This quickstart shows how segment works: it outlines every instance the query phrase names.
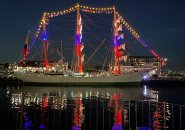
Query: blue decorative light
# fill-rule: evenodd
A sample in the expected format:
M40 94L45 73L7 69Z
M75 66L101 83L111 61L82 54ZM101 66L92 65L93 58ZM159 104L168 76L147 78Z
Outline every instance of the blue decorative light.
M138 130L153 130L149 127L139 127Z
M47 41L47 37L46 32L44 32L42 40L45 41Z
M43 37L43 41L46 41L48 39L45 37Z
M115 124L112 128L112 130L122 130L122 126L117 124Z
M78 126L74 126L73 125L72 130L80 130L82 129Z
M115 36L114 41L114 45L115 47L118 46L118 36Z
M45 129L45 125L41 125L40 124L39 129Z
M76 36L76 44L80 44L81 42L81 36L82 35L78 34Z
M24 117L25 121L25 124L24 122L23 126L25 130L29 130L32 125L32 120L31 122L28 118L28 113L26 112Z

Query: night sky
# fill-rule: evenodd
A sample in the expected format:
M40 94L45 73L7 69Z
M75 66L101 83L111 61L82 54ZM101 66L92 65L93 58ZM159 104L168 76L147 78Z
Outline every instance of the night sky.
M185 36L185 2L182 0L1 0L0 5L0 63L11 62L19 61L18 60L21 52L24 45L27 32L36 23L41 19L43 12L48 11L50 12L65 9L72 6L77 3L97 7L105 7L109 6L116 5L117 9L120 13L127 21L153 49L157 51L161 56L168 58L168 66L173 69L184 70L185 68L185 44L184 40Z

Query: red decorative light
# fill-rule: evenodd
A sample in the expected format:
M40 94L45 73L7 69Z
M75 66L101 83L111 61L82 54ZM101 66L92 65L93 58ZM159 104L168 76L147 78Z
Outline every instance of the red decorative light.
M76 130L81 130L81 128L84 118L83 109L82 98L81 97L77 97L75 100L74 116L73 121L73 128L71 129Z
M42 102L42 110L46 110L46 109L48 105L48 97L43 97Z
M114 126L111 128L114 130L121 130L122 129L122 125L123 117L122 119L123 115L122 102L122 95L120 94L115 94L111 96L110 103L110 107L114 108Z

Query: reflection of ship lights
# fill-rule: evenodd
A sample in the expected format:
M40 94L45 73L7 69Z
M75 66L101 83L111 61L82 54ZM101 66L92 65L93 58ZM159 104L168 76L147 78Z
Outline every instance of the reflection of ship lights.
M84 120L83 108L82 99L81 97L77 97L75 100L74 116L73 121L73 125L72 130L81 130L81 127Z
M113 125L112 130L122 130L122 122L123 118L122 120L123 113L122 115L123 111L122 106L122 95L118 94L115 94L111 96L110 104L111 105L109 106L114 108L114 114L115 112L114 117L114 127Z
M114 125L112 129L113 130L122 130L122 126L120 125Z
M32 123L32 122L28 117L28 113L26 111L24 114L24 119L25 123L23 124L23 128L26 130L27 130L31 129Z
M12 106L12 108L20 108L20 107L22 103L22 93L20 94L12 94L11 100Z
M48 97L43 97L42 104L42 109L45 110L47 108L48 104Z
M153 130L151 128L147 127L141 127L143 128L138 128L138 130Z
M143 92L143 96L147 99L145 100L156 101L158 102L159 94L158 93L160 92L153 90L147 86L145 86L147 85L143 86L143 91L142 89Z
M168 128L167 121L169 121L170 117L170 114L169 107L167 103L158 103L156 107L156 111L154 112L153 113L153 126L154 130L160 130L164 128L166 128L164 129Z
M142 94L147 95L147 86L144 86L144 93Z

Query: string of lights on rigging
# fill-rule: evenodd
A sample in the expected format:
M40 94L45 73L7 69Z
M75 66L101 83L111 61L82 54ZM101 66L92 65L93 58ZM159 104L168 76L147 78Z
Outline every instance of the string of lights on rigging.
M39 26L36 32L35 36L38 37L40 33L40 32L43 27L44 26L48 25L49 21L49 19L51 19L55 17L60 16L71 13L72 12L77 10L78 7L81 11L83 11L88 13L99 14L110 14L114 13L115 9L115 7L103 8L98 8L86 6L80 5L78 4L68 9L62 10L63 11L51 12L46 12L44 13ZM126 21L116 10L116 14L118 17L119 22L124 26L126 30L130 32L135 39L143 46L157 59L162 63L162 66L166 64L166 59L162 58L157 52L149 47L149 46L140 36ZM45 38L44 36L43 39Z

